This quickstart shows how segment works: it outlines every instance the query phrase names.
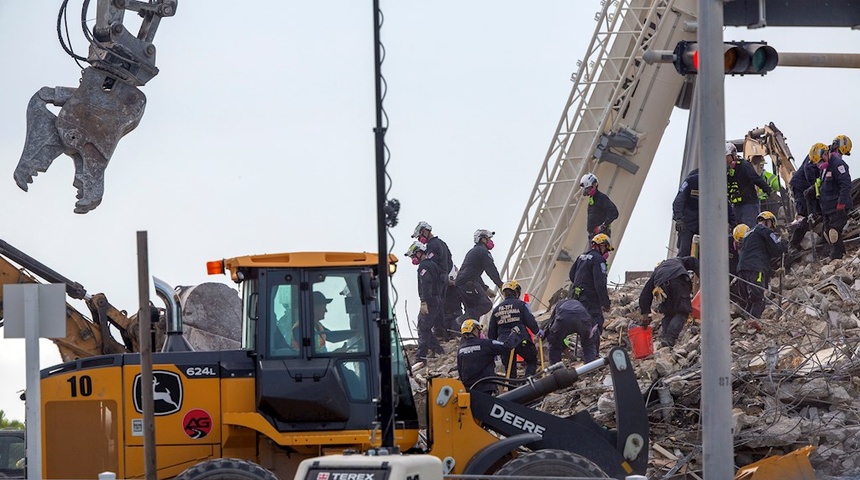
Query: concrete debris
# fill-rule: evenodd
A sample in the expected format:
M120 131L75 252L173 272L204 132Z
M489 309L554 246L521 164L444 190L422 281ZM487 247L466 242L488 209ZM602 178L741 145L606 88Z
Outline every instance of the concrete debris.
M758 322L760 330L751 325L736 306L732 309L731 329L732 341L733 415L735 462L740 467L769 456L782 455L808 444L817 447L809 458L819 478L859 476L860 468L860 372L860 305L857 292L860 288L860 264L855 243L850 242L847 255L842 260L828 260L822 252L816 253L817 263L809 263L813 256L808 253L773 278L766 311ZM700 324L690 321L673 349L656 346L653 356L634 361L643 394L646 398L651 424L651 448L648 478L691 478L702 475L701 386ZM584 376L574 387L545 397L538 408L557 415L569 415L582 408L610 426L614 425L614 402L601 374ZM627 346L626 329L638 305L638 295L647 278L638 278L611 290L613 310L607 315L600 349L604 354L615 345ZM448 354L430 360L422 375L456 377L456 340L443 345ZM660 316L655 314L654 331L655 342L659 342ZM572 366L581 362L572 351L565 362Z

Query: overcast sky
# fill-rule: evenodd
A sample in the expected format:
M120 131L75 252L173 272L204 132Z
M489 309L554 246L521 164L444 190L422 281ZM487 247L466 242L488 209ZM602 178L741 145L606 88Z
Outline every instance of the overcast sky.
M163 19L156 38L158 75L142 89L149 99L140 127L122 139L107 170L103 204L87 215L74 214L73 163L63 155L23 193L11 178L24 144L26 104L42 86L76 86L81 72L58 44L55 23L60 1L19 2L0 0L0 44L5 58L0 83L0 202L5 205L3 239L94 292L103 292L118 309L137 310L136 231L148 231L150 272L176 286L229 279L205 275L205 261L248 254L314 250L376 251L374 161L373 18L371 1L180 1L176 17ZM472 243L472 233L480 227L496 231L496 262L500 269L573 84L569 81L594 32L598 1L544 0L539 2L475 0L469 1L381 1L386 20L381 34L387 53L383 70L389 88L385 103L389 118L391 195L402 203L394 253L402 257L416 222L426 219L449 245L458 265ZM859 71L780 68L763 78L727 78L727 135L733 139L772 120L784 132L795 155L802 158L811 144L843 133L860 140L857 120ZM687 113L676 109L621 245L614 257L610 281L621 281L626 270L649 270L665 256L670 223L670 206L678 184ZM756 31L727 29L726 40L768 40L781 51L853 52L860 43L860 31L770 28ZM24 409L15 392L24 388L23 340L1 340L0 355L5 378L0 387L0 407L12 418L24 419ZM393 280L399 294L396 315L407 334L405 304L412 323L416 316L415 269L406 259ZM79 25L80 1L68 3L73 43L80 54L86 51ZM42 344L42 368L60 361L53 344Z

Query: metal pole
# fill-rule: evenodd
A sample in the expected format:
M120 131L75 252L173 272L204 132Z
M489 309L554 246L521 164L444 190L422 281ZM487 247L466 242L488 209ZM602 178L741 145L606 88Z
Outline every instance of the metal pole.
M388 289L389 283L389 271L385 207L386 202L384 137L387 128L383 125L380 29L381 25L381 14L379 10L379 0L373 0L375 97L376 101L375 151L378 252L378 270L380 307L379 330L380 352L380 374L381 400L379 408L379 418L382 431L381 446L389 448L394 446L394 403L391 346L391 324Z
M808 53L786 52L778 52L778 66L809 67L853 68L860 68L860 54L851 54L845 53L841 54L831 53Z
M152 361L151 323L149 300L148 245L146 231L137 231L137 238L139 301L139 309L138 314L140 345L141 387L143 414L144 450L144 470L146 480L157 480L157 469L155 445L154 404Z
M27 368L26 381L25 423L26 427L26 455L27 459L26 476L29 479L41 480L42 476L41 425L41 408L39 347L40 329L39 299L38 288L25 288L23 292L24 304L25 358L25 364Z
M723 46L723 0L698 0L700 65L697 89L700 100L698 106L700 140L699 145L700 173L700 207L702 314L702 398L703 458L704 476L710 480L731 480L734 474L731 404L731 367L727 234L728 215L725 155L725 112Z

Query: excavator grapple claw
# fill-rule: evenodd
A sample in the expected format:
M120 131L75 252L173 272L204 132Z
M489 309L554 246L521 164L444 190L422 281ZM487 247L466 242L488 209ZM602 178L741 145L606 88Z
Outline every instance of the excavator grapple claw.
M146 97L138 88L94 67L88 67L84 70L79 88L58 87L54 88L44 87L31 98L27 111L27 129L24 150L14 173L16 184L24 191L28 191L28 185L39 172L46 172L56 157L63 153L73 158L75 166L75 177L73 183L77 190L76 213L86 213L100 205L104 190L104 172L120 139L138 125L144 113ZM47 107L48 103L62 108L56 116Z

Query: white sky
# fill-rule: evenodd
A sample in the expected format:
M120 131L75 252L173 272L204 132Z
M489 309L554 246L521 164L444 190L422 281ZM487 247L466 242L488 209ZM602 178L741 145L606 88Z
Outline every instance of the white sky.
M103 292L118 309L137 310L136 231L148 230L150 272L176 286L229 279L205 276L205 261L246 254L312 250L376 251L372 13L370 1L336 0L309 2L259 0L238 4L221 0L180 1L176 17L164 19L155 40L161 73L142 89L149 101L141 125L121 141L107 170L103 204L87 215L75 215L72 159L62 156L23 193L11 178L24 144L26 102L42 86L75 86L80 69L58 46L55 24L60 1L19 2L0 0L0 42L5 60L0 82L0 153L6 174L0 175L0 204L7 206L1 238L96 293ZM592 37L599 1L382 1L385 18L382 35L387 55L382 69L389 86L385 106L391 121L386 139L391 152L392 196L403 204L393 252L402 257L416 222L426 219L448 244L459 265L477 228L496 230L496 264L501 267L572 85L569 79ZM795 155L801 158L811 144L844 133L858 141L858 71L780 68L763 78L726 78L727 136L733 139L772 120L783 130ZM670 206L678 184L687 113L676 109L610 273L610 281L621 281L625 270L647 270L664 257L670 224ZM780 51L853 52L860 43L860 31L768 28L760 31L727 29L726 40L768 40ZM0 340L0 360L5 378L0 387L0 406L9 417L24 420L24 409L15 392L24 389L23 340ZM396 311L406 334L404 304L413 323L417 312L414 267L406 260L392 282L401 295ZM69 4L73 43L80 54L86 52L78 22L80 1ZM53 344L42 344L42 368L60 361ZM136 18L127 14L127 23L136 31Z

